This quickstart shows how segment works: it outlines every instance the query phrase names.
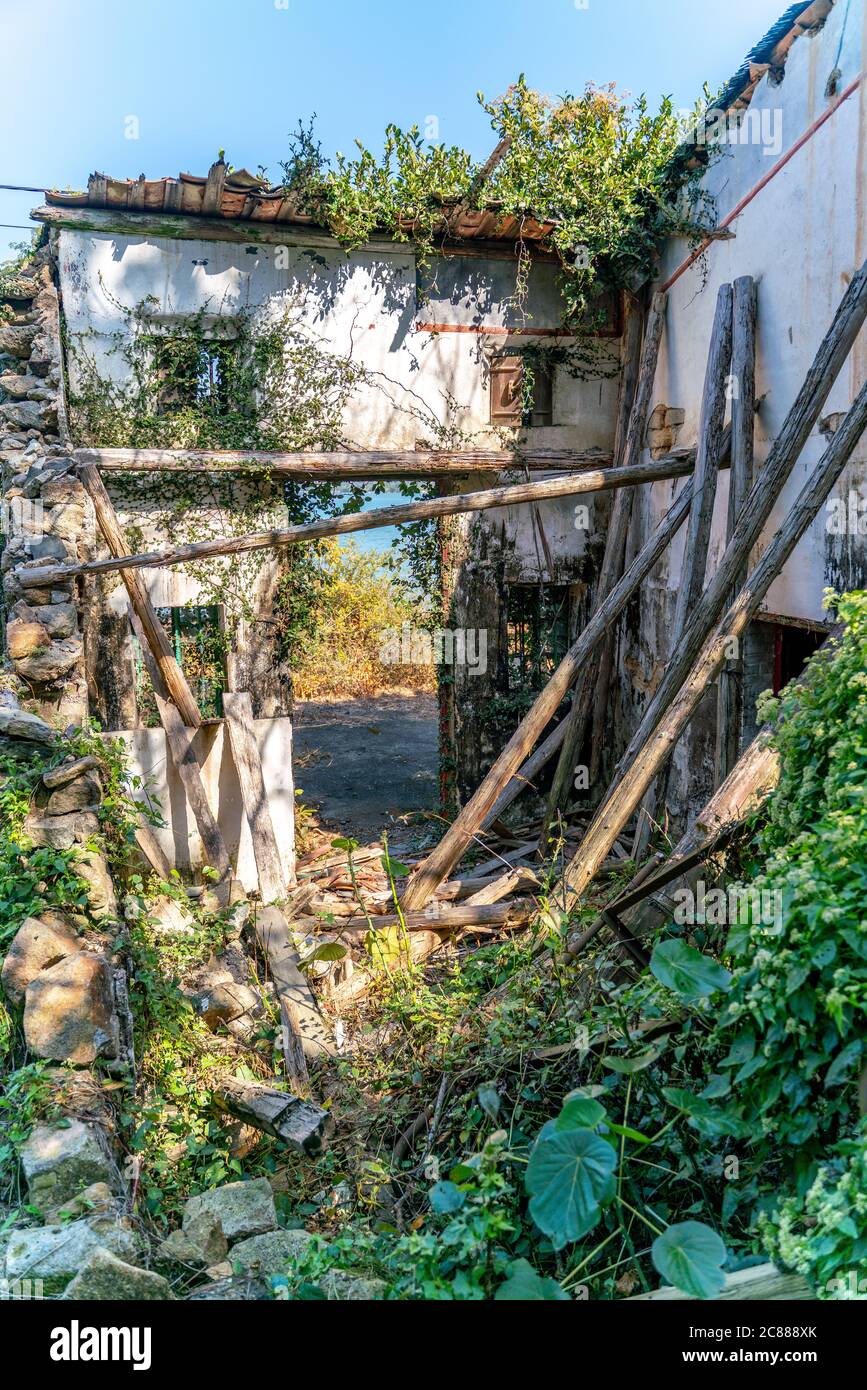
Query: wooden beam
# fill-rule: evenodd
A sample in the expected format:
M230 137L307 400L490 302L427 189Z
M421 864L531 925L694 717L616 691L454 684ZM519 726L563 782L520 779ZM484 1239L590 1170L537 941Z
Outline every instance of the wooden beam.
M675 614L674 631L678 636L703 590L718 476L719 445L726 405L726 390L732 352L732 318L733 290L729 283L719 287L708 355L700 411L692 506L689 520Z
M286 913L273 905L256 909L254 927L257 940L267 960L271 976L280 1004L283 1027L283 1050L288 1077L298 1086L308 1085L307 1061L333 1053L333 1044L308 981L297 965L299 958L295 947Z
M430 907L424 911L403 913L403 919L408 932L449 932L457 929L477 926L498 927L513 927L528 924L538 913L538 907L532 899L519 898L506 903L493 903L472 905L467 902L453 906L440 906L437 902L435 912ZM369 933L372 925L375 932L401 926L401 918L396 913L372 916L369 922L365 916L339 920L340 932L351 931Z
M637 750L634 759L596 815L565 875L567 910L574 906L593 878L657 772L662 768L723 662L732 642L741 638L749 622L756 616L766 593L817 514L852 455L867 425L867 386L866 382L774 537L736 599L704 643L682 687L665 708L656 726Z
M692 503L677 594L671 649L676 650L687 619L703 591L716 495L727 384L732 352L732 318L733 290L729 283L719 287L709 346L700 411ZM664 817L668 786L668 771L665 767L651 787L640 811L631 857L638 863L644 857L655 818Z
M491 810L483 819L480 829L487 829L514 801L528 786L532 786L534 780L541 770L561 747L567 730L567 721L564 717L555 727L546 739L518 770L506 785ZM724 453L722 467L726 467L730 438L730 424L723 431L722 445Z
M273 452L248 450L194 450L159 448L86 448L74 450L76 462L96 464L100 471L205 473L231 471L317 479L373 479L393 477L434 477L528 469L532 471L572 471L610 466L613 456L604 450L482 450L406 450Z
M138 619L143 647L148 647L158 668L168 696L173 700L181 717L182 724L195 729L201 724L201 715L183 672L174 656L167 636L151 603L142 577L130 569L121 568L120 573L127 590L130 603ZM130 555L123 532L111 501L94 464L83 464L77 472L92 501L99 527L115 560Z
M734 281L732 376L736 389L732 398L732 443L726 540L730 542L753 482L757 288L753 277L740 277ZM743 712L743 657L739 654L728 659L719 675L715 761L715 782L720 785L738 760ZM740 588L747 574L742 570L735 587Z
M343 244L324 228L315 225L180 213L137 211L125 208L65 207L43 204L29 213L32 219L58 229L81 233L111 234L149 239L225 242L245 246L295 246L345 252ZM447 236L436 239L430 249L432 255L447 257L454 255L515 260L516 238L457 238ZM364 251L403 258L414 257L415 251L410 243L380 234L369 237L364 244ZM559 256L543 240L531 239L524 243L535 260L559 265ZM443 208L443 228L446 213Z
M641 404L645 374L642 347L643 310L640 300L635 295L627 295L622 350L621 382L613 454L614 466L621 466L625 460L631 422L639 399L639 410L649 408L649 392L646 406ZM613 672L616 634L609 629L601 644L593 700L590 774L589 779L591 787L595 784L601 765L602 748ZM604 573L609 552L616 569L606 581L605 593L623 572L628 531L632 513L632 490L617 492L614 497L602 569ZM654 333L654 309L665 307L654 297L648 317L646 343ZM597 601L602 594L603 576L601 571ZM652 376L655 376L656 360L654 356ZM637 461L637 452L631 461Z
M600 679L610 682L614 635L610 628L603 640L601 651L585 672L576 690L560 755L540 827L539 850L543 857L547 851L550 828L556 816L565 805L574 777L575 762L580 753L589 721L599 698L601 703ZM652 300L636 377L630 382L635 366L627 365L624 389L633 396L628 418L623 401L619 411L617 439L614 452L615 464L636 465L641 454L666 313L667 296L657 293ZM634 490L623 488L615 492L594 606L602 602L622 574ZM598 708L601 724L603 712Z
M478 170L471 183L467 194L448 214L448 225L455 234L462 218L469 210L473 210L481 192L511 147L513 138L509 135L505 135L499 141L484 163Z
M446 879L498 802L504 790L521 767L544 729L573 685L581 668L610 624L622 613L633 594L660 558L688 514L693 486L689 481L630 567L592 617L528 712L478 788L438 845L412 873L403 891L402 902L406 909L422 908L440 883Z
M769 1262L726 1275L724 1289L712 1301L804 1301L815 1300L816 1296L806 1279L798 1274L781 1271ZM647 1293L633 1296L623 1301L697 1301L693 1296L669 1285Z
M130 618L142 650L142 655L150 677L161 722L165 731L171 757L182 783L210 865L218 874L221 881L231 879L231 864L223 838L210 807L202 780L200 768L192 746L195 730L186 728L177 708L170 699L159 668L147 642L139 616L130 603Z
M703 860L692 863L696 851L711 838L715 838L728 826L742 821L762 803L779 782L780 760L772 738L772 726L767 724L759 731L681 838L672 852L667 867L683 864L683 873L669 884L671 890L684 888L692 890L705 870ZM676 904L669 894L655 893L641 903L631 921L631 926L637 937L645 937L671 918ZM830 632L820 650L830 653L843 631L841 624ZM816 669L812 664L787 689L809 684Z
M245 813L250 829L259 881L259 895L264 905L285 898L287 889L282 862L270 813L254 726L251 699L248 692L225 692L222 697L223 713L240 786Z
M334 1130L334 1120L331 1112L309 1100L303 1099L249 1080L232 1077L219 1079L214 1091L214 1099L217 1106L249 1125L277 1138L294 1151L309 1157L319 1156Z
M341 245L337 238L321 228L249 219L234 219L217 216L138 211L120 208L67 207L44 205L31 210L31 219L59 229L87 233L112 233L133 237L187 240L219 241L243 245L291 245L340 249ZM398 242L386 237L373 237L364 244L366 249L405 257L412 253L406 242Z
M172 871L172 866L162 849L151 826L147 822L143 822L133 830L136 842L140 851L158 877L164 881L169 881Z
M638 747L642 746L687 676L703 644L720 617L755 544L759 540L778 499L867 316L867 260L850 283L797 396L752 489L720 564L687 622L679 649L673 654L639 726L619 764L615 782L633 764Z
M691 458L672 458L627 469L589 470L584 473L462 494L455 494L316 521L284 529L252 533L246 536L217 539L123 558L26 570L27 588L52 586L78 574L111 572L118 569L163 567L266 548L280 548L330 536L403 524L415 520L511 506L526 502L534 502L681 477L692 471Z

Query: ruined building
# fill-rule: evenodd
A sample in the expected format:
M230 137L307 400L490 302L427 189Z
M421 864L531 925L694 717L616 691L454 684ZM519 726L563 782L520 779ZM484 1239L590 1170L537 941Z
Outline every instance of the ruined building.
M400 459L437 449L451 464L407 465L408 476L435 478L441 494L617 463L618 415L629 323L644 320L654 289L668 293L661 344L636 463L686 458L700 435L704 371L721 287L751 276L756 286L755 475L760 473L848 284L865 257L864 4L815 0L790 7L715 103L714 154L702 183L714 206L714 233L699 251L676 237L664 247L654 284L600 304L581 338L587 350L578 371L563 329L556 257L547 247L553 224L500 218L495 210L446 209L433 255L420 259L412 243L378 237L348 254L278 190L220 161L204 176L127 181L94 174L83 194L50 192L34 216L51 230L36 283L12 287L12 321L0 328L2 455L8 500L42 505L44 535L18 506L6 545L7 650L30 706L61 725L95 713L106 732L124 731L139 769L152 779L170 824L159 839L171 863L195 869L203 851L179 780L168 769L163 728L146 728L138 706L140 650L128 623L126 590L114 574L51 590L28 590L26 566L106 554L75 470L62 389L81 390L85 360L101 379L123 382L135 333L159 345L181 321L198 320L205 345L193 392L219 394L221 365L241 322L279 324L286 313L307 342L356 365L363 375L339 405L341 438L366 461L335 476L362 480L400 478ZM451 517L441 527L441 564L448 626L487 633L486 670L450 670L441 690L442 753L453 773L446 792L464 802L592 611L611 509L609 490ZM766 598L731 674L739 687L734 740L741 749L756 731L755 696L794 677L828 628L822 591L865 584L864 448L863 444ZM587 731L579 759L593 773L583 795L597 800L660 680L671 651L687 529L683 527L617 623L610 701ZM182 536L165 533L173 473L105 452L101 479L136 550L224 534L226 514L249 507L275 527L285 524L281 473L262 484L237 476L216 482L204 464L176 463L188 493ZM250 602L226 655L228 688L250 692L277 838L292 840L291 682L282 666L272 618L282 559L273 551L249 581ZM718 775L716 685L677 747L666 799L674 828L706 799ZM256 880L237 786L217 717L197 734L204 780L242 879ZM835 384L754 554L761 554L865 378L863 334ZM141 570L149 600L179 629L192 620L219 628L222 616L194 567ZM676 474L635 489L626 552L628 564L684 484ZM728 472L720 472L707 555L707 577L712 577L730 531ZM526 298L514 293L517 248L531 253ZM478 459L477 451L515 451L510 469ZM190 388L166 371L166 397Z

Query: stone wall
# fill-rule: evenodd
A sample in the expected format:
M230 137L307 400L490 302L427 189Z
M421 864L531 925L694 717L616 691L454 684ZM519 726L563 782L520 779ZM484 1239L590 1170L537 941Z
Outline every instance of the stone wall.
M51 252L47 245L37 252L0 304L0 460L4 528L2 564L5 669L3 675L3 705L8 710L16 702L45 719L55 729L85 724L88 709L78 599L72 583L49 590L27 587L27 570L50 561L70 561L90 557L95 530L92 509L82 486L75 477L66 437L58 299Z

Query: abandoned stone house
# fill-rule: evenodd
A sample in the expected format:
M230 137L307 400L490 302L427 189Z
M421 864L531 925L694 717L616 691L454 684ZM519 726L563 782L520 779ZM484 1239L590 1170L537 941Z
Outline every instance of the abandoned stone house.
M78 342L108 380L125 370L121 346L139 305L155 337L195 315L214 331L209 389L218 389L219 351L239 314L261 322L291 306L317 344L364 367L364 382L343 410L342 432L349 448L364 453L448 448L455 466L436 475L441 491L490 487L492 466L458 468L462 451L521 446L511 478L522 478L522 455L541 479L562 466L606 466L615 455L627 305L613 300L600 306L591 347L599 370L571 370L555 258L546 245L553 224L452 209L431 262L420 265L412 244L379 238L348 254L277 191L218 162L205 177L125 181L94 174L84 194L49 193L35 216L51 230L39 259L41 279L9 297L15 322L1 329L4 438L0 442L8 495L42 503L44 529L13 520L4 558L10 661L53 722L79 720L88 706L109 732L123 731L138 768L151 778L168 820L160 839L171 863L195 869L203 854L181 784L168 770L163 729L143 727L136 701L136 660L122 584L88 577L75 604L73 590L29 592L20 565L101 554L89 505L64 463L70 454L62 384L76 385ZM795 4L750 56L716 103L725 120L704 181L718 229L699 255L675 237L664 247L654 287L668 292L665 322L640 459L682 458L699 437L704 371L719 288L749 275L758 286L755 469L759 473L867 245L863 0ZM464 801L591 612L610 510L610 493L604 491L486 510L443 527L442 564L451 627L487 632L486 671L456 666L441 690L442 753L454 765L457 796ZM865 584L864 445L774 586L744 645L739 745L755 733L755 697L793 678L827 630L822 591ZM581 751L598 779L588 793L598 795L664 671L674 631L684 540L681 534L649 575L617 626L614 698L597 744ZM228 688L250 690L275 830L292 843L291 686L276 657L268 619L281 563L277 554L256 575L253 614L243 622L229 659ZM674 826L706 798L715 778L716 690L680 740L667 796ZM202 772L242 879L256 885L249 837L217 720L198 731ZM865 342L861 334L755 551L760 555L865 378ZM120 518L147 550L176 538L161 533L162 501L150 471L142 488L108 465L102 476ZM200 583L187 568L141 570L151 603L175 616L208 609ZM626 558L636 554L683 484L675 476L636 488ZM706 572L714 573L730 528L726 472L717 490ZM217 535L227 496L215 500L206 480L196 483L202 534ZM526 300L514 294L518 245L532 256ZM368 464L356 478L400 476L397 463L383 472ZM272 485L262 501L280 518L280 488ZM535 352L531 393L521 390L528 352ZM232 496L240 507L254 483L237 481Z

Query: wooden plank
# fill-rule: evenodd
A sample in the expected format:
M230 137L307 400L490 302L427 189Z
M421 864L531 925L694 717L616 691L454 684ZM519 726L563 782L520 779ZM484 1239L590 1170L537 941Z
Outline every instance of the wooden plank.
M576 690L560 755L540 827L539 850L542 855L547 853L550 828L556 816L565 805L574 777L574 769L599 692L603 661L605 681L610 681L614 634L610 629L605 635L601 651L594 659ZM621 460L631 466L637 463L641 452L657 366L668 297L659 293L653 296L634 386L630 382L634 366L627 364L624 389L632 394L632 405L624 424L625 403L619 412L618 428L621 433L614 450L615 466L620 466ZM622 574L634 490L625 487L615 492L596 593L595 607L603 601ZM604 723L603 710L596 711ZM695 487L692 495L695 506Z
M223 693L223 712L241 791L245 812L250 829L259 880L259 895L264 905L285 898L287 889L283 866L271 817L253 721L251 697L248 692L227 692Z
M613 785L634 762L637 749L642 746L688 675L703 644L724 611L733 588L765 526L867 316L867 260L851 280L792 407L757 478L719 566L687 622L679 649L673 653L662 679L621 761Z
M678 842L670 857L669 866L684 861L683 874L668 884L669 893L657 893L641 903L630 925L638 937L646 936L670 920L676 904L669 894L676 889L694 889L699 878L707 874L703 859L689 868L685 865L702 845L732 824L741 821L758 807L778 783L780 768L779 755L772 741L772 727L766 724L754 738ZM835 627L824 642L821 651L830 651L842 632L842 625ZM800 686L809 683L814 668L810 667L791 685Z
M493 903L472 905L467 902L451 906L433 902L424 911L403 913L403 920L408 932L449 932L457 929L477 926L498 927L514 927L528 924L538 913L539 909L532 899L520 898L507 903ZM341 918L339 930L370 933L372 923L375 932L401 926L401 917L395 913L371 916L369 923L366 917Z
M295 245L339 250L341 245L338 239L322 229L305 225L296 227L250 219L236 219L202 215L197 213L141 212L118 206L106 208L57 206L48 203L32 210L31 219L50 226L80 232L111 232L125 236L178 240L218 241L244 245ZM387 237L375 236L365 243L366 249L406 257L408 253L407 244Z
M134 834L139 849L158 877L164 881L168 881L172 873L172 866L163 851L150 825L146 823L142 823L135 828Z
M676 605L674 628L676 636L680 634L703 589L718 476L719 444L726 404L726 390L732 352L732 318L733 290L729 283L719 287L708 355L700 412L692 504Z
M86 448L73 451L77 462L95 463L101 471L148 472L203 472L235 471L316 478L375 479L385 477L430 477L506 471L517 468L535 471L571 471L609 466L613 456L605 450L583 450L490 450L480 449L268 452L248 450L193 450L158 448Z
M730 542L753 482L757 288L753 277L740 277L734 281L732 375L736 388L732 401L732 447L726 541ZM743 709L743 660L740 654L728 658L719 676L715 762L715 779L717 786L725 779L738 760ZM734 587L739 588L746 577L743 569Z
M497 902L522 886L529 887L534 883L538 884L538 880L533 872L524 866L507 871L489 882L485 882L470 895L463 899L465 907L489 905Z
M811 1287L803 1276L778 1270L772 1263L765 1263L727 1275L724 1288L713 1301L802 1301L815 1300L816 1296ZM666 1286L645 1294L635 1295L623 1301L703 1301L672 1287Z
M717 485L722 430L732 349L732 320L733 290L729 283L719 287L712 327L700 410L695 471L693 477L693 497L678 587L672 637L672 650L676 650L687 619L701 595L704 585ZM631 856L637 863L644 857L655 819L665 814L668 784L668 769L664 768L650 789L639 813L638 823Z
M293 942L286 914L272 905L256 909L254 928L258 942L267 959L271 975L280 1003L283 1026L283 1049L287 1072L291 1080L300 1085L308 1084L307 1061L333 1054L333 1043L308 981L298 967L298 955Z
M143 658L152 683L160 719L166 734L170 754L183 786L201 838L209 864L218 873L220 881L231 879L231 865L224 841L209 804L193 747L194 729L185 728L179 712L170 699L159 668L145 638L141 622L134 608L130 605L130 619L141 646Z
M168 697L174 701L184 725L195 728L201 724L200 712L184 675L172 652L169 640L151 603L142 577L132 570L121 568L120 573L126 587L130 603L137 616L142 645L149 650L158 668ZM130 553L113 505L96 468L92 463L79 466L78 475L92 501L99 527L111 553L116 560Z
M511 147L513 138L509 135L505 135L499 141L484 163L478 170L471 183L466 197L455 205L448 213L448 223L453 232L459 232L459 227L462 219L468 211L475 208L482 191Z
M326 230L308 223L302 225L251 218L234 218L201 215L198 211L183 213L135 211L123 205L103 208L46 204L32 210L30 215L33 220L54 227L79 232L111 233L127 236L174 240L215 241L244 245L280 245L343 251L341 242ZM434 256L467 256L515 260L514 243L522 233L534 259L551 264L560 263L556 253L528 236L533 229L525 223L511 238L458 240L448 236L443 222L443 236L435 239L430 249ZM406 242L379 233L365 240L365 251L407 259L412 253ZM129 184L120 184L125 201L129 194ZM190 190L194 186L184 180L183 188Z
M867 426L867 386L866 382L765 552L739 594L714 630L708 635L689 674L606 801L598 811L565 875L567 910L572 908L589 885L653 778L670 756L673 748L721 666L732 642L740 640L749 622L757 615L766 593L814 519L849 460Z
M575 681L584 661L591 655L599 639L625 608L633 594L658 561L688 514L692 489L690 481L683 490L630 567L598 609L536 700L466 806L461 811L439 844L414 871L403 890L402 902L406 908L422 908L441 881L447 878L499 801L504 790L519 769Z
M614 466L624 463L626 445L644 365L642 358L642 338L643 316L640 300L635 296L627 295L626 301L620 389L613 454ZM613 671L616 633L609 629L601 643L593 701L590 776L591 787L596 783L599 773ZM597 603L602 595L603 574L609 554L616 569L606 583L606 593L623 572L628 532L632 511L632 490L617 492L614 497L602 569L599 580ZM655 377L656 361L654 357L652 373ZM656 304L655 299L651 306L651 317ZM649 317L648 328L650 337L651 323Z
M317 1104L249 1080L232 1077L220 1080L214 1092L214 1098L218 1106L244 1122L279 1139L295 1151L309 1157L319 1156L334 1130L334 1121L330 1112Z
M119 569L163 567L220 556L242 554L258 549L281 548L330 536L403 524L412 521L503 507L671 479L691 473L692 460L673 458L625 469L589 470L583 473L467 493L453 493L446 496L325 519L284 529L252 533L244 536L194 543L161 551L78 564L58 565L27 571L27 587L47 587L79 574L112 572Z

